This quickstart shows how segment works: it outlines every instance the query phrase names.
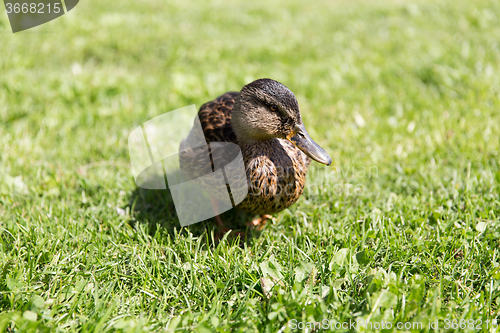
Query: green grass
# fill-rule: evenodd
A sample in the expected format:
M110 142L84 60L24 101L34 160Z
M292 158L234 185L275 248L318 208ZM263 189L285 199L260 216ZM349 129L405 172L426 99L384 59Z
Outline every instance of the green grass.
M346 1L255 1L122 1L114 3L86 0L64 17L28 31L12 35L4 9L0 9L0 331L68 331L72 332L192 330L290 332L294 321L358 321L423 322L423 330L438 319L439 331L445 331L446 320L475 320L474 328L500 316L500 24L500 4L497 0L431 1L422 0ZM208 100L260 77L272 77L295 91L311 136L330 152L334 162L330 170L315 164L310 172L307 191L293 207L278 214L260 233L252 232L242 247L230 237L215 246L213 220L181 229L167 192L136 189L129 164L127 138L132 129L153 117L190 104L200 105ZM231 212L225 216L230 223L246 218Z

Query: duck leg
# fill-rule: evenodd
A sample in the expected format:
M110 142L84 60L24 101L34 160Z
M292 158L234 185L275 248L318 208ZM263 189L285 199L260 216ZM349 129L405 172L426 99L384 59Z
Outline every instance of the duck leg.
M263 214L265 215L262 215L258 218L248 223L247 224L248 227L257 229L258 231L262 230L268 220L272 218L272 216L268 214Z
M236 237L239 235L244 240L245 234L246 233L237 231L236 232L231 229L226 227L220 216L219 211L219 204L218 200L214 197L210 196L211 203L215 214L215 219L218 229L218 230L215 235L215 240L220 241L226 233L230 232Z
M223 228L224 226L224 224L219 214L219 203L217 199L215 197L211 196L210 197L211 203L213 210L216 215L215 216L216 223L218 227Z

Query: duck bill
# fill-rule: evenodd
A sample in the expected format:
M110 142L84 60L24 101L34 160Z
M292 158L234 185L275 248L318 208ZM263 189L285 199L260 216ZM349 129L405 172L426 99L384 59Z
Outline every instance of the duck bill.
M304 124L295 125L295 129L294 134L286 138L304 153L312 159L320 163L324 164L328 166L332 163L332 159L328 153L314 141L311 138L305 128Z

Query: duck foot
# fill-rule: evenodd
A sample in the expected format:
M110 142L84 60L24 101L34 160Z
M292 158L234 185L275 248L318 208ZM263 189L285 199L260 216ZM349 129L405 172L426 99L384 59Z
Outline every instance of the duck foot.
M263 229L268 220L272 218L272 216L268 214L264 214L259 217L248 223L247 222L247 226L250 228L253 228L259 231Z
M225 227L220 227L222 228L218 228L218 229L214 236L214 240L217 242L220 242L226 234L230 232L229 238L234 239L236 239L239 235L240 239L240 243L241 242L245 239L246 234L245 232L235 231L232 229Z
M240 237L240 242L242 242L245 238L246 234L245 232L235 231L231 229L226 227L223 222L222 219L218 213L219 208L219 204L217 199L211 196L211 198L210 196L212 206L214 210L214 212L218 215L215 215L215 219L217 226L217 230L214 236L214 240L217 242L220 242L226 233L231 232L230 236L228 237L235 238Z
M215 218L217 226L217 230L214 236L214 239L216 242L220 242L226 233L231 232L230 236L228 237L235 238L240 237L240 241L244 241L246 234L245 232L235 231L232 229L225 227L220 215L216 215Z
M214 237L214 239L217 243L221 241L225 234L231 231L232 230L224 226L222 220L218 214L216 217L215 216L217 226L216 231Z

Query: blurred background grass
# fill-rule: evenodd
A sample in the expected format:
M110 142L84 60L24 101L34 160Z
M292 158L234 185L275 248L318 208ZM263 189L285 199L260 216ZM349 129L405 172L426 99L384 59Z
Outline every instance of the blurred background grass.
M301 1L176 1L120 2L115 4L86 0L58 20L12 35L5 11L0 16L0 231L2 235L0 266L4 270L0 306L5 324L14 318L19 327L66 327L83 330L116 329L129 327L158 329L172 323L189 330L202 323L199 329L232 328L276 331L293 318L390 318L371 301L388 289L395 297L389 305L399 307L391 319L431 318L493 318L497 315L498 257L500 94L500 2L491 0L468 1L318 1L313 4ZM171 237L165 230L177 227L173 209L153 195L137 194L129 165L127 138L133 128L157 115L191 104L200 105L226 91L240 89L245 83L266 76L286 84L296 95L311 136L331 153L335 170L345 171L318 181L324 168L314 165L308 181L322 185L320 193L310 192L243 249L234 244L221 245L216 252L202 243L203 235L177 234ZM280 261L285 284L275 287L289 292L310 288L309 292L294 300L276 294L267 299L258 279L267 274L260 264ZM187 270L185 263L198 255L208 260L203 280ZM318 275L321 283L294 284L304 267ZM361 267L353 271L336 254L344 247ZM353 194L335 184L362 185L362 193ZM412 296L419 309L401 310ZM376 168L376 175L358 174L362 168ZM221 262L234 255L233 269ZM134 201L141 208L136 216L131 206ZM59 284L71 285L71 291L54 287ZM303 257L294 252L297 247L307 255ZM333 286L330 293L325 296L323 288ZM296 310L278 311L285 306Z
M268 76L285 83L297 94L304 116L317 140L331 149L335 160L344 162L368 159L372 163L412 156L418 159L454 157L480 159L499 142L490 138L496 135L498 92L498 41L497 3L485 1L469 3L386 1L377 3L357 1L323 2L310 6L297 2L244 3L215 1L207 4L150 2L144 3L124 2L111 10L104 4L84 2L63 18L23 33L10 34L6 15L2 15L1 108L2 135L16 156L9 165L15 168L33 165L18 155L27 156L31 160L78 165L85 159L114 159L126 157L126 146L121 144L132 127L163 112L193 103L198 105L228 90L236 90L253 79ZM25 147L13 137L37 138L35 146ZM1 159L11 160L7 151Z

